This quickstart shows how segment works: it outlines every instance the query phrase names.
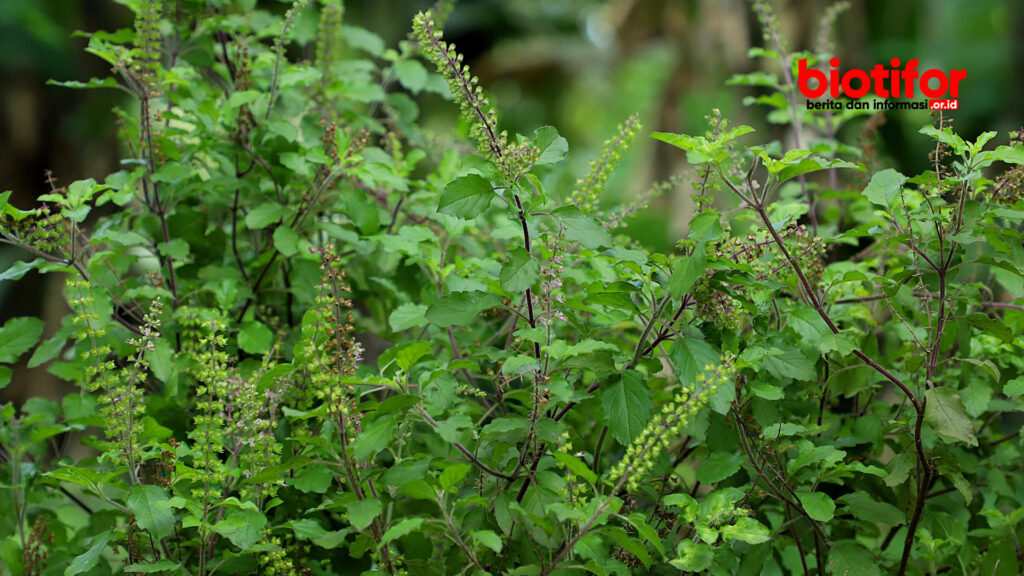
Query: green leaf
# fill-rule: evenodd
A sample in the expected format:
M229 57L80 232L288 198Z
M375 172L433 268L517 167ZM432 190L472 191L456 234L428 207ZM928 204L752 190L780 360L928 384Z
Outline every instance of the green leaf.
M274 232L273 237L274 247L284 256L289 257L295 255L299 250L299 244L302 240L297 233L291 227L282 225L277 227Z
M537 359L531 356L520 354L507 359L503 362L501 368L501 373L508 376L518 376L531 371L538 370L539 366Z
M515 293L523 292L534 285L539 278L540 262L534 258L522 248L516 247L509 255L509 260L502 266L499 277L502 289Z
M136 525L147 531L158 540L168 537L173 534L175 521L174 515L166 504L169 499L166 489L155 485L143 485L137 484L132 487L126 502L127 507L135 514Z
M1019 376L1009 381L1004 385L1003 394L1012 398L1024 394L1024 376Z
M569 241L576 242L589 249L601 249L612 245L612 237L601 224L592 218L585 215L575 206L567 206L554 211L552 215L560 219L562 223L566 228L566 237Z
M692 256L686 256L680 257L677 261L668 285L668 291L673 298L679 298L688 293L693 286L705 273L705 262L703 244L698 244L697 248Z
M927 135L951 147L958 154L962 154L968 148L964 140L949 128L936 129L934 126L926 125L919 130L919 133Z
M356 460L363 460L387 447L394 435L394 430L396 423L393 414L375 419L371 424L366 425L353 443L353 452Z
M360 501L355 501L348 504L348 520L357 530L362 531L366 528L381 514L382 508L381 502L375 498L368 498Z
M953 389L946 387L928 389L925 394L926 405L925 410L925 422L935 430L944 439L963 442L970 446L977 446L977 439L973 431L973 426L959 394Z
M472 468L469 464L463 463L455 463L447 466L439 476L438 481L442 489L447 492L453 491L452 489L457 487L458 483L465 478Z
M660 554L665 555L665 550L661 538L657 530L649 524L644 517L644 513L634 512L626 518L637 531L637 533L653 546Z
M482 530L473 532L472 536L473 540L497 553L500 553L502 549L502 543L500 537L494 532L490 530Z
M906 176L893 169L887 169L876 173L872 177L869 183L862 193L871 202L879 206L890 207L906 180Z
M163 182L172 183L187 178L192 174L192 170L187 166L177 162L168 162L159 167L153 175L152 180L158 182Z
M762 368L771 374L780 378L789 378L800 381L812 381L817 380L817 374L814 363L799 350L795 348L788 348L775 354L765 356L761 363Z
M12 378L12 369L7 366L0 366L0 390L1 390L8 386Z
M38 346L29 359L26 367L31 368L39 366L55 358L63 351L69 337L73 332L70 327L60 329L50 338L44 341Z
M262 354L269 351L273 342L273 334L269 328L258 321L254 321L243 325L238 335L237 339L239 348L250 354Z
M817 171L833 168L851 168L863 170L863 166L842 160L833 160L829 161L816 157L807 157L793 164L789 164L780 170L777 176L779 183L784 182L797 176Z
M828 522L834 517L835 507L835 503L827 494L820 492L799 492L797 495L804 509L807 513L809 517L820 522Z
M391 527L386 531L381 539L381 547L392 541L396 540L416 530L424 522L424 518L406 518Z
M426 86L428 78L428 73L426 69L418 60L412 59L404 59L395 63L394 68L396 76L400 83L414 93L418 93Z
M649 419L653 404L652 395L641 373L635 370L627 370L612 382L601 387L601 402L606 424L613 437L623 445L627 445L637 437Z
M444 327L451 326L464 326L470 324L479 313L485 310L499 306L503 299L496 294L480 291L467 291L450 293L438 299L429 306L425 315L427 320L436 325Z
M25 352L37 343L43 331L44 323L36 317L18 317L8 320L0 330L0 363L14 363Z
M568 150L568 144L565 138L559 135L557 129L551 126L544 126L535 130L534 134L533 141L539 152L538 158L535 162L535 166L555 164L562 161L566 157Z
M552 359L559 360L584 355L603 350L615 352L619 349L613 344L593 339L585 339L575 344L571 345L567 344L565 340L555 340L549 345L542 346L541 351L550 355Z
M889 503L876 501L871 495L863 491L857 491L840 497L839 501L847 506L849 512L856 518L865 522L880 523L890 526L897 526L906 521L904 512Z
M748 517L742 517L734 524L725 526L721 528L721 533L724 539L729 540L739 540L751 544L759 544L770 540L770 533L769 529L755 519Z
M597 479L596 475L581 459L574 455L562 452L554 452L554 456L561 464L567 468L568 472L578 477L591 484L596 483Z
M1024 164L1024 146L1018 145L1009 146L1001 145L990 152L990 158L1011 164Z
M396 308L389 317L388 321L390 326L393 331L397 332L422 326L428 323L425 316L427 309L427 305L406 303Z
M215 532L225 537L233 544L243 551L253 547L262 537L264 528L267 523L266 516L255 510L242 509L229 511L224 519L216 523L212 528Z
M40 258L30 261L18 261L14 263L0 274L0 281L11 280L19 280L28 272L37 269L44 261ZM2 216L2 211L0 211L0 216Z
M160 254L171 258L175 260L183 260L188 256L190 249L189 243L184 238L176 238L168 242L160 242L157 247Z
M697 517L699 505L695 498L686 493L677 493L668 495L663 498L664 505L681 507L680 517L687 522L692 522Z
M872 554L859 544L851 540L835 542L829 553L828 561L826 569L828 574L832 576L882 576L877 564Z
M711 565L714 559L714 549L710 546L702 542L697 542L688 538L682 540L678 545L676 550L677 558L670 561L672 566L682 571L689 572L702 572L708 569Z
M697 375L707 364L717 364L720 359L720 354L716 349L701 338L699 332L690 331L674 341L671 349L670 356L680 383L687 385L694 383Z
M438 205L439 212L465 219L473 219L483 213L495 195L494 188L490 182L476 174L470 174L454 180L447 185L441 195Z
M739 453L715 452L708 456L700 465L697 472L697 479L704 484L711 484L719 482L730 477L739 471L742 463L742 458Z
M93 538L93 544L87 551L73 559L64 572L64 576L74 576L90 570L97 565L103 551L106 546L113 536L113 531L107 531Z
M317 546L326 549L333 549L338 547L345 543L346 536L352 531L348 528L336 531L328 531L322 528L318 520L310 518L298 520L292 520L287 523L292 529L297 539L311 541Z
M248 228L253 229L261 229L280 221L287 211L282 205L276 202L266 202L261 204L249 212L245 218L245 222Z
M431 353L432 346L431 342L425 341L417 341L403 344L395 348L395 361L399 368L405 372L408 372L410 368L416 364L420 358Z
M292 486L301 492L306 493L318 493L322 494L327 492L331 485L333 477L329 468L321 465L311 465L305 467L291 482Z

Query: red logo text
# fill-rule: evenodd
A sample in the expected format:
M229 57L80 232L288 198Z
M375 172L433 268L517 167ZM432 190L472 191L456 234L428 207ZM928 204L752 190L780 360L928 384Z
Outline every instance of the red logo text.
M917 88L923 96L932 99L930 106L940 102L948 109L955 109L959 83L966 78L966 70L951 70L947 73L937 69L931 69L918 73L919 59L912 59L900 70L900 60L894 57L890 62L891 69L878 64L869 72L859 69L850 69L839 75L839 58L831 58L829 62L831 68L827 75L824 71L808 67L806 58L798 62L798 88L806 98L818 98L827 92L834 98L843 95L854 99L864 97L870 92L881 98L896 97L915 98ZM815 79L815 86L811 87L811 79Z

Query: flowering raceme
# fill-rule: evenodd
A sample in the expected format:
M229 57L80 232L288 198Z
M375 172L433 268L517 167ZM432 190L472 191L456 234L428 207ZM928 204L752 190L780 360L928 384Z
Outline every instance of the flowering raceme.
M727 354L722 356L719 367L709 364L704 366L704 371L697 374L694 384L684 384L676 394L673 400L664 406L659 414L650 420L644 429L627 450L626 455L611 471L609 481L617 485L625 481L630 491L636 490L646 473L650 471L661 452L670 446L673 440L709 402L711 398L721 386L730 383L736 370L732 355Z

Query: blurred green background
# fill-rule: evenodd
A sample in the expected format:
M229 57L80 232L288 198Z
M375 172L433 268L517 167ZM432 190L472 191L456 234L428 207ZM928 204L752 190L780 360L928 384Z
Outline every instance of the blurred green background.
M757 94L756 89L726 86L730 75L754 71L762 64L747 57L748 47L761 44L761 33L745 0L465 0L458 2L447 26L447 37L459 47L500 110L503 128L527 134L544 124L554 125L570 141L575 174L583 174L617 124L636 111L646 127L608 186L605 203L613 204L643 192L654 182L687 171L682 153L646 138L650 131L701 132L709 109L718 106L731 121L753 125L760 133L747 137L747 142L789 138L784 129L764 124L764 111L744 107L743 98ZM130 27L130 10L112 0L0 0L0 190L14 190L14 201L25 208L48 189L45 173L51 169L60 183L91 177L101 180L118 166L119 152L111 108L119 103L118 91L77 91L46 85L47 79L82 80L110 73L100 60L82 51L87 40L71 35L75 31ZM1019 0L948 0L943 2L866 0L853 2L830 33L843 68L867 68L895 57L921 59L920 68L967 69L954 128L971 139L984 130L1006 131L1021 128L1024 104L1020 97L1024 76L1024 11ZM909 174L926 169L927 141L915 132L929 117L925 111L891 111L874 144L886 162ZM392 47L407 35L414 13L431 5L429 0L354 0L346 4L346 21L377 33ZM629 232L651 247L670 248L689 219L689 185L685 182L632 221ZM18 315L61 316L46 307L60 306L59 284L33 275L18 283L0 282L0 322ZM773 3L790 49L812 49L821 33L820 18L830 3L807 0L778 0ZM422 97L423 123L439 132L449 131L456 117L455 107L435 95ZM24 255L0 246L0 270ZM855 142L864 118L846 127L839 137ZM283 12L289 4L262 0L262 4Z

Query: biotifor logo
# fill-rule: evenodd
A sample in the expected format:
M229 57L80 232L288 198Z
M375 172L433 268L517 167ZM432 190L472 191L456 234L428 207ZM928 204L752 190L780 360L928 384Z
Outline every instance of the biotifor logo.
M811 100L824 96L826 90L833 99L843 95L855 100L845 102L846 107L850 109L868 109L868 102L855 102L870 92L881 98L913 98L919 93L929 101L894 102L890 100L875 101L873 108L877 110L888 109L957 109L959 83L966 78L966 70L951 70L947 73L938 69L930 69L922 72L918 71L919 59L910 59L901 70L901 61L897 58L891 58L889 69L878 63L870 72L854 68L840 74L838 58L831 58L828 63L831 67L827 75L824 71L808 67L807 59L801 59L798 64L798 88L807 99L807 109L838 109L845 107L841 102L834 100L815 102Z

